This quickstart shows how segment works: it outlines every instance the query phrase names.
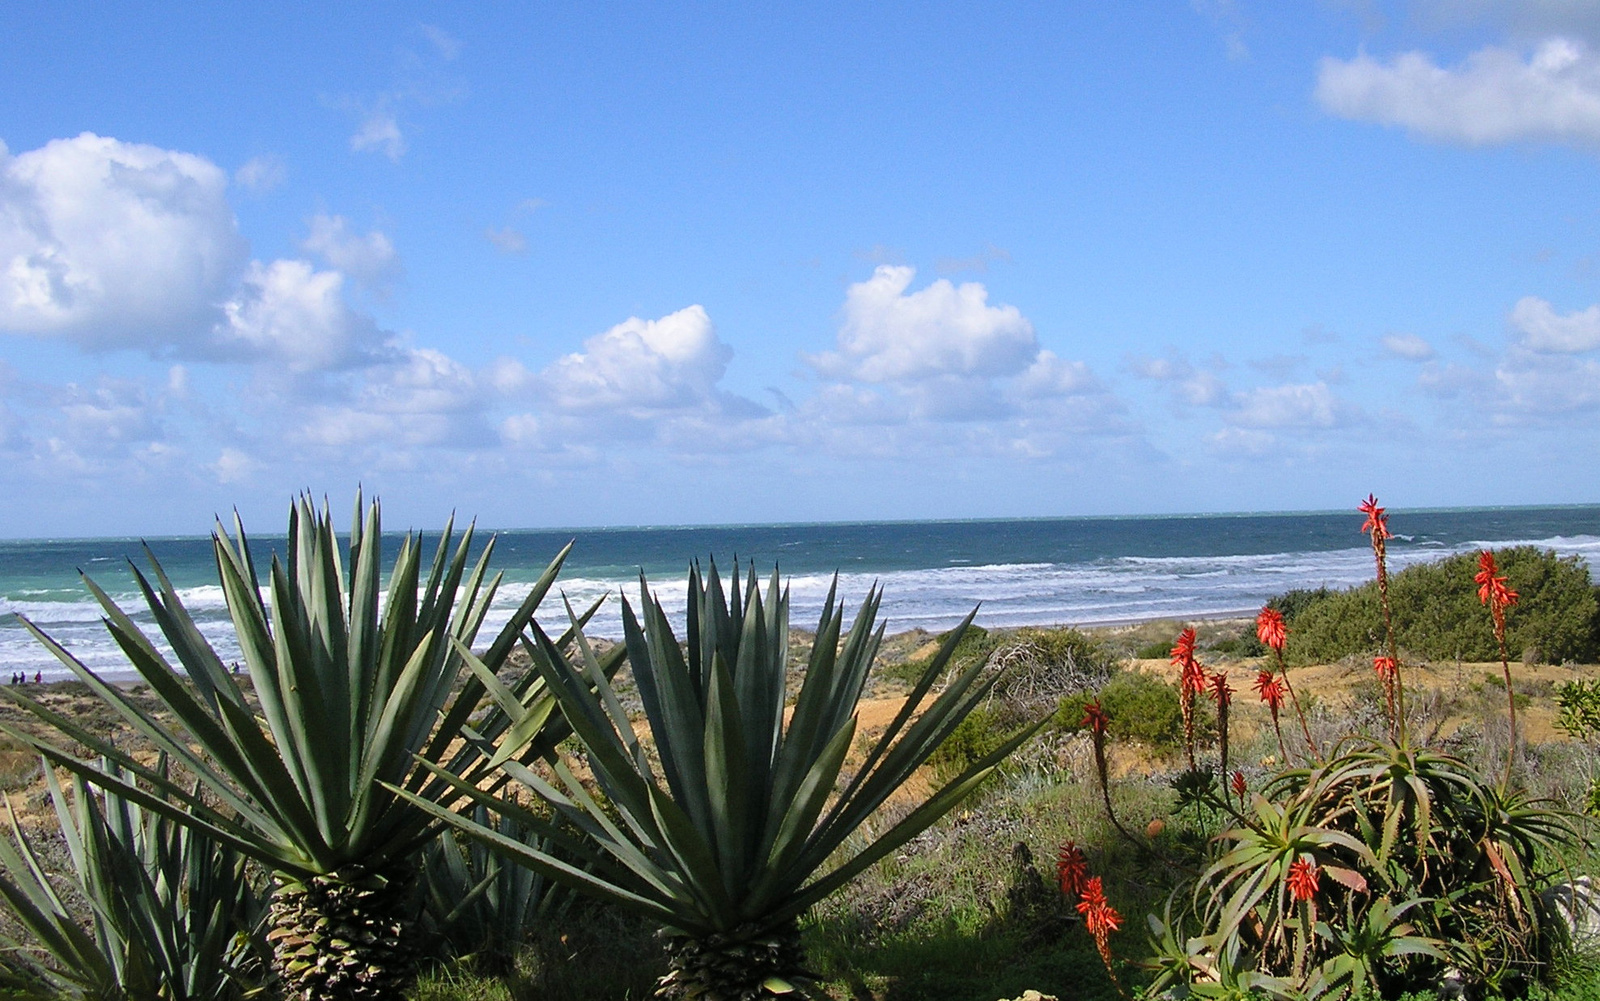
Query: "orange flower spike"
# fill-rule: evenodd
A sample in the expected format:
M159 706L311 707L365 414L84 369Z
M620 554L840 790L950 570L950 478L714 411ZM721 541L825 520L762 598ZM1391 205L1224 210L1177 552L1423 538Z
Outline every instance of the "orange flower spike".
M1076 907L1079 913L1084 915L1086 928L1098 941L1111 932L1119 930L1122 919L1121 915L1110 905L1103 891L1102 877L1096 876L1089 880Z
M1498 568L1492 552L1486 550L1479 553L1479 570L1474 579L1479 585L1479 601L1488 606L1498 619L1502 618L1505 608L1518 604L1518 593L1507 586L1507 577L1498 575Z
M1283 684L1272 671L1259 671L1257 678L1252 687L1257 691L1262 702L1268 705L1274 715L1278 712L1282 704L1284 696L1284 689Z
M1062 893L1069 896L1081 896L1087 884L1088 879L1086 858L1075 842L1067 841L1060 848L1058 854L1058 880Z
M1393 678L1397 671L1397 664L1394 658L1380 655L1373 658L1374 669L1378 676L1386 682Z
M1079 725L1088 728L1096 735L1101 735L1105 733L1108 721L1108 717L1101 707L1099 701L1097 700L1084 704L1084 716Z
M1231 703L1231 699L1234 689L1228 684L1226 672L1216 672L1210 676L1210 687L1212 695L1221 708Z
M1368 516L1361 529L1362 533L1376 533L1376 538L1381 539L1391 538L1391 534L1387 528L1387 515L1384 507L1378 506L1375 496L1369 493L1369 497L1358 506L1358 511Z
M1244 775L1242 771L1234 771L1232 778L1232 787L1233 791L1238 798L1242 800L1247 792L1247 784Z
M1282 613L1276 609L1264 607L1258 615L1256 620L1258 637L1262 644L1280 653L1283 651L1286 641L1286 625Z
M1286 884L1292 896L1298 901L1310 901L1316 896L1319 886L1319 869L1312 863L1301 857L1291 864L1286 877Z
M1196 631L1191 627L1183 629L1172 648L1170 658L1172 664L1176 666L1186 666L1194 660Z

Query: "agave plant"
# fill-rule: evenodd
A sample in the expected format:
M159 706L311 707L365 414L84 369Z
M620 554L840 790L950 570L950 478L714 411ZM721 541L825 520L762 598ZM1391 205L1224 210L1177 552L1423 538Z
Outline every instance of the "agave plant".
M571 889L525 867L512 864L478 841L463 844L448 828L424 852L423 876L427 891L427 913L453 955L473 957L482 973L497 974L511 969L517 949L540 920L557 918L570 907L575 897ZM474 809L474 821L508 839L532 841L538 851L551 852L555 846L506 817L493 818L481 804Z
M549 778L513 761L505 769L590 840L576 840L546 817L455 777L458 790L588 860L588 869L415 796L416 804L535 871L661 922L668 940L669 968L658 993L719 1001L791 993L805 976L797 919L811 906L920 832L964 798L1037 728L1026 728L975 763L875 838L861 828L989 691L981 662L952 678L929 700L972 616L948 636L894 719L847 775L843 767L855 744L857 706L883 632L873 628L881 593L870 590L847 634L843 632L844 607L830 590L798 693L791 691L788 646L789 599L775 572L763 596L753 569L741 597L737 568L730 602L713 565L704 583L697 567L688 576L687 647L680 647L661 606L641 577L642 627L629 602L622 609L626 647L648 724L651 745L639 739L580 631L576 664L535 628L539 667L574 728L606 806L602 806L566 764L557 761ZM493 690L487 665L471 666Z
M445 762L468 777L485 774L477 749L485 732L497 735L507 759L550 743L553 699L531 682L501 696L519 709L515 727L500 713L471 727L484 687L473 677L451 702L463 663L500 583L486 577L493 541L469 568L472 528L457 541L447 524L424 580L419 538L406 534L381 593L382 546L379 504L364 506L358 494L349 542L347 579L331 517L303 495L291 508L286 560L273 555L264 597L241 524L231 538L220 523L212 539L221 583L260 712L199 631L152 554L155 583L133 570L147 604L190 684L99 586L85 580L104 608L107 627L134 667L178 722L169 729L30 623L33 634L140 734L198 782L193 790L14 690L5 693L73 740L116 764L114 770L12 727L6 731L37 748L48 760L266 865L276 879L269 918L275 966L288 993L305 998L391 997L414 971L418 944L410 901L418 850L437 833L436 822L396 788L426 800L455 793L417 764ZM476 664L490 678L506 659L558 572L566 551L553 561Z
M70 859L73 887L90 908L86 926L64 903L13 812L10 816L15 846L0 838L0 861L8 875L0 877L0 897L33 942L6 941L7 951L26 977L58 996L98 999L120 997L138 1001L227 1001L247 995L256 985L266 953L256 936L261 907L246 878L243 857L199 833L114 795L105 795L103 807L81 778L75 778L70 799L48 767L44 772Z

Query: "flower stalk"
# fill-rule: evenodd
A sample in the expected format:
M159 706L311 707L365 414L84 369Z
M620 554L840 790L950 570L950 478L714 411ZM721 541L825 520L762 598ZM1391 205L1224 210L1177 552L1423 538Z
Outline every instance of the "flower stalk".
M1083 916L1086 929L1095 943L1097 951L1112 983L1124 998L1130 997L1115 973L1109 944L1110 934L1120 929L1122 917L1109 903L1103 892L1102 877L1096 876L1088 880L1075 909Z
M1360 531L1369 534L1375 558L1377 580L1384 631L1384 655L1374 659L1374 665L1384 688L1391 737L1403 745L1406 738L1406 728L1403 685L1400 673L1389 595L1389 580L1386 564L1386 542L1392 535L1387 526L1387 515L1385 509L1378 505L1375 495L1371 495L1358 506L1358 511L1367 516Z
M1180 704L1188 765L1190 772L1197 770L1195 752L1195 723L1194 702L1197 695L1206 689L1207 677L1204 669L1195 656L1196 632L1191 626L1182 631L1171 652L1171 663L1180 668L1179 686L1180 692Z
M1260 641L1274 651L1278 675L1282 678L1282 691L1286 691L1301 724L1308 754L1312 760L1321 757L1310 733L1307 717L1292 686L1285 657L1287 630L1283 615L1279 610L1264 606L1257 618L1257 634ZM1278 708L1283 692L1279 692L1276 703L1269 703L1273 717L1275 729L1278 729ZM1286 765L1289 760L1280 729L1278 733L1280 747ZM1258 678L1257 690L1262 692L1263 701L1268 701L1266 693L1259 687L1262 679Z
M1474 579L1479 586L1479 600L1490 609L1501 661L1508 703L1509 740L1504 784L1509 788L1517 746L1517 728L1515 698L1509 666L1506 639L1506 609L1518 602L1518 593L1509 588L1506 577L1501 575L1492 552L1486 550L1479 553L1479 570Z

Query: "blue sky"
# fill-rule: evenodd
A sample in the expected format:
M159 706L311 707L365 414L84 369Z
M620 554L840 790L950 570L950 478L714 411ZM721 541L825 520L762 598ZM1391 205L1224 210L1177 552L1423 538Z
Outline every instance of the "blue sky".
M384 497L391 521L432 526L451 508L496 527L1343 508L1373 490L1395 507L1596 502L1600 464L1600 5L1572 0L1275 3L1173 0L1011 12L989 5L253 5L253 9L11 2L0 14L0 446L0 536L195 533L229 507L274 527L296 489L348 498L358 481Z

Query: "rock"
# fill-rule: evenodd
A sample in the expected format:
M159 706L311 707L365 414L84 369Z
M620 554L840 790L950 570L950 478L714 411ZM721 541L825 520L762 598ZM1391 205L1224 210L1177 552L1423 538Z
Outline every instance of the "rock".
M1600 944L1600 891L1593 887L1589 876L1580 876L1571 882L1552 885L1539 894L1544 911L1556 919L1551 930L1559 936L1563 936L1573 948L1587 948Z

